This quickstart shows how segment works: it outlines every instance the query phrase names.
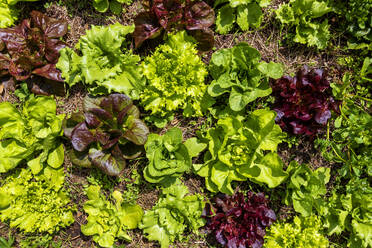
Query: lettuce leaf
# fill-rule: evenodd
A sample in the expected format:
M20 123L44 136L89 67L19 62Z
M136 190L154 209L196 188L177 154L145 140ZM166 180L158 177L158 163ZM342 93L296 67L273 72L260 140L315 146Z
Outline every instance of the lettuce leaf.
M178 181L168 187L163 189L163 191L156 205L150 210L146 211L140 224L139 228L143 230L147 239L159 241L162 248L168 248L170 244L173 244L175 240L179 239L184 232L188 229L196 233L200 227L205 226L205 220L201 217L205 204L202 196L198 194L188 195L189 193L188 188Z
M4 183L0 188L0 220L4 222L9 220L10 226L18 228L26 233L42 232L47 232L51 234L57 232L62 228L69 226L74 222L73 212L75 208L70 202L69 193L62 187L57 187L52 183L45 180L44 176L34 176L30 169L23 169L10 175L5 179ZM56 173L64 177L63 169Z
M114 203L107 200L104 195L100 193L101 189L100 186L89 186L86 191L88 198L83 207L85 212L90 215L87 218L88 223L81 226L81 232L87 236L93 236L93 240L102 247L113 247L116 238L131 241L130 237L125 230L137 228L138 224L141 220L143 215L143 209L138 205L127 204L119 191L115 191L110 195L114 201Z
M144 168L144 177L148 182L165 184L173 182L185 172L191 169L192 163L191 159L199 154L203 150L205 149L206 145L198 142L196 138L192 138L183 143L182 131L178 128L173 128L169 130L162 136L155 134L150 134L145 145L146 155L149 160L149 164Z
M3 0L1 1L0 2L0 28L6 28L12 26L18 18L18 11L16 6L15 5L19 2L30 2L39 1L37 0Z
M283 163L276 153L278 144L281 143L285 135L274 121L276 114L274 111L260 109L253 112L244 120L240 117L226 117L219 120L216 127L209 129L205 137L208 143L208 147L209 151L204 155L204 165L193 165L194 169L199 176L205 177L207 189L213 192L220 192L232 195L234 191L231 184L234 181L245 181L248 179L256 183L266 183L271 189L282 183L287 178L287 174L283 169Z
M208 73L205 65L197 54L196 46L192 37L188 36L185 31L169 35L168 39L165 44L158 47L153 54L145 59L142 65L144 74L147 80L147 85L144 89L140 97L141 103L145 109L152 112L148 120L155 123L157 127L164 127L168 121L173 119L174 112L178 110L183 110L183 115L187 117L202 115L202 101L207 89L205 82L205 78Z
M118 23L106 27L102 26L94 26L88 31L86 35L81 36L76 48L83 55L80 56L70 48L62 49L60 58L56 66L62 71L62 76L70 87L80 82L84 83L87 87L87 90L93 95L101 95L113 92L123 93L129 96L133 99L139 99L139 95L144 85L141 69L138 65L140 58L138 55L134 55L131 50L125 48L128 43L126 39L126 35L134 31L134 26L125 26Z
M213 79L214 79L208 87L208 94L215 98L223 100L228 93L229 97L229 108L233 111L237 112L243 110L247 105L249 103L260 97L268 96L272 91L268 83L268 78L270 77L275 79L280 78L283 73L283 65L272 62L268 63L261 61L261 55L257 50L251 47L246 43L241 43L229 49L222 49L214 53L213 54L210 62L209 69Z
M64 159L64 149L59 137L62 136L62 123L64 115L56 115L56 104L52 97L43 96L31 98L25 102L22 111L17 110L15 106L7 102L0 103L0 173L4 173L13 169L23 161L27 161L27 165L35 175L40 173L44 174L46 180L50 180L56 186L62 185L64 177L58 175L58 171L61 170Z

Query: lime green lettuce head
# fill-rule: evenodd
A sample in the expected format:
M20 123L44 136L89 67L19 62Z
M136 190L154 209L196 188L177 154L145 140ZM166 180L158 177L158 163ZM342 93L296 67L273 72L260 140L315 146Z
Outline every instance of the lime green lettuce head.
M10 227L18 228L26 233L43 232L54 233L65 227L71 225L74 221L73 212L75 208L70 203L69 194L61 187L57 187L39 176L34 176L29 169L22 169L21 171L17 171L6 178L4 183L0 188L0 220L3 222L9 222Z
M193 38L188 35L183 31L178 33L169 35L168 39L164 45L159 46L153 54L145 59L143 63L143 72L147 80L147 86L141 95L142 106L153 113L150 119L156 126L161 127L165 126L168 121L172 119L175 111L179 110L183 110L183 115L187 117L202 115L202 100L206 91L205 77L208 73L205 65L197 54L197 50Z

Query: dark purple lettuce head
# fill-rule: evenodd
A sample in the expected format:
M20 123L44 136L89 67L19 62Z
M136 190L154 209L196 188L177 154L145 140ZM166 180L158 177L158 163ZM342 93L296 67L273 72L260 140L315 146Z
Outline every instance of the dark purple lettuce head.
M262 247L264 241L264 237L266 233L265 229L271 225L276 220L276 216L273 210L268 207L268 199L266 199L263 193L255 194L251 192L248 192L246 198L239 192L232 196L224 195L215 197L213 201L213 205L207 204L204 216L208 219L207 226L208 230L214 234L218 242L225 247L232 248L243 248L247 247L258 248Z
M121 174L126 164L126 159L132 159L138 157L141 153L143 149L143 145L146 143L149 130L145 123L139 119L140 113L138 109L129 97L123 94L112 94L106 97L92 98L88 96L85 98L83 112L73 113L70 118L65 120L64 125L64 135L70 139L73 148L70 152L70 160L75 164L84 167L90 167L94 166L99 168L105 173L111 176L117 176Z
M339 103L334 100L331 95L330 87L326 72L322 69L314 69L310 70L306 65L298 71L295 77L284 76L272 84L273 94L275 97L274 109L277 113L276 122L281 126L282 130L296 134L303 134L309 136L314 136L326 125L331 116L331 109L338 113L338 107Z
M212 49L214 42L213 31L209 28L214 24L215 16L214 11L208 4L203 1L197 0L150 0L147 11L139 13L135 19L135 30L133 34L136 48L140 46L146 39L154 39L164 32L169 32L181 30L186 30L189 35L193 36L198 43L200 50L208 50Z
M60 49L66 47L66 44L59 39L67 33L68 27L66 22L51 18L37 11L31 11L31 19L25 19L17 26L10 28L0 29L0 76L10 76L19 81L25 80L34 75L41 77L48 81L63 82L60 71L56 69L55 65L58 61ZM33 92L37 94L42 92Z

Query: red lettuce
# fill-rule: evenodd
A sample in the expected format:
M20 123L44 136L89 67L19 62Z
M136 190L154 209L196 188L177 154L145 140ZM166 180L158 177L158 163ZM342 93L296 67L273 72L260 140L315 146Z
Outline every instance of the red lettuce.
M330 85L325 71L321 69L315 69L309 70L308 66L304 66L294 77L284 76L272 84L273 94L275 97L274 109L277 113L276 121L284 131L291 132L295 134L302 134L310 136L313 136L319 132L327 123L327 122L331 117L331 110L338 112L338 103L331 97Z
M148 11L143 12L138 14L135 19L135 30L133 34L136 48L140 46L145 40L155 38L160 35L163 31L171 32L172 31L186 29L189 35L193 36L198 41L200 50L210 50L214 44L214 39L212 30L208 28L214 24L215 17L213 9L208 4L203 1L197 0L196 1L190 0L150 0Z
M37 11L31 11L31 19L26 19L22 21L20 25L10 28L0 29L0 77L5 76L11 76L20 81L26 80L33 75L39 76L47 80L52 81L63 82L60 71L56 69L55 65L58 61L60 49L67 47L65 43L59 39L67 33L68 27L66 22L57 20L49 17ZM36 90L36 93L43 93ZM38 88L33 86L33 89Z
M271 225L276 220L276 216L273 210L268 207L268 199L266 199L263 193L255 194L251 192L247 192L247 200L241 192L239 192L232 196L225 195L216 197L213 202L213 205L207 204L206 206L204 216L208 219L207 228L213 232L218 242L222 245L229 248L242 248L247 247L257 248L262 247L264 241L264 237L266 233L265 229Z
M70 118L64 121L64 135L71 140L72 148L69 153L71 162L82 167L97 167L110 176L117 176L121 174L126 164L126 159L132 159L138 157L141 153L146 142L149 131L148 127L139 119L140 113L137 107L133 105L132 99L123 94L112 94L106 97L91 98L87 96L84 101L84 105L83 109L84 113L80 112L72 114Z

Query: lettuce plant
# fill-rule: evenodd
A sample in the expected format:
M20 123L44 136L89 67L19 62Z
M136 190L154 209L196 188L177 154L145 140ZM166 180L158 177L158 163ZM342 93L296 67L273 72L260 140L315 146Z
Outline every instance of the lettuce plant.
M286 195L284 200L285 204L289 205L293 204L294 210L304 216L309 216L313 214L314 208L316 208L318 202L322 200L322 196L327 193L326 185L329 181L330 177L330 168L320 167L313 172L307 165L300 165L294 161L290 163L290 164L287 170L288 174L290 174L290 179L286 189Z
M313 215L308 217L301 217L295 216L292 222L277 222L270 226L265 236L265 242L264 247L267 248L311 248L315 247L324 248L328 248L329 244L328 239L320 232L323 228L321 220L317 216Z
M324 49L327 47L330 36L328 21L328 19L324 19L321 23L320 18L332 11L332 8L328 6L327 1L319 0L291 0L286 4L281 4L279 8L276 12L277 17L283 25L288 26L289 30L295 30L295 35L290 35L290 37L294 42L304 44L310 47L315 46L319 49Z
M239 111L245 108L247 104L261 97L267 96L272 92L268 82L270 78L279 79L283 73L283 65L272 62L268 63L261 61L261 55L257 50L251 47L246 43L243 42L231 48L218 50L220 51L213 53L209 66L209 70L213 79L212 83L208 87L208 94L213 97L218 97L224 100L228 97L230 110Z
M18 12L16 4L19 2L30 2L39 1L37 0L1 0L0 3L0 28L6 28L12 26L14 23L18 18Z
M263 14L261 8L267 7L270 4L271 0L250 0L246 1L224 0L215 1L214 7L219 9L217 11L216 28L217 32L221 34L226 34L233 29L235 23L239 26L242 31L247 31L251 28L256 28L260 26L262 19Z
M87 218L87 224L81 226L81 230L84 235L93 236L93 240L102 247L113 247L116 238L131 241L131 237L126 232L126 230L137 228L139 222L141 221L143 214L142 208L138 205L124 203L123 195L119 191L115 191L111 194L111 198L115 201L113 203L107 200L104 195L100 193L100 186L89 186L87 190L88 201L85 202L83 208L85 212L90 215Z
M306 66L297 72L296 77L284 76L278 80L272 85L273 93L275 97L274 110L278 113L276 121L284 131L291 132L295 134L302 134L312 136L320 132L321 129L324 128L331 116L331 110L338 112L338 102L335 101L328 90L330 85L327 79L327 74L321 69L313 69L311 70Z
M26 233L43 232L54 233L65 227L71 225L74 221L73 212L75 208L70 203L69 193L61 186L57 187L40 176L34 176L30 169L22 169L8 176L2 184L0 188L0 219L2 222L9 221L11 227L18 228Z
M362 179L355 177L346 184L346 187L342 187L341 191L347 191L343 193L338 189L333 190L331 197L326 201L321 201L320 203L319 212L323 217L324 224L328 231L328 235L341 234L343 238L347 239L347 247L356 248L360 247L365 248L372 246L372 223L371 219L372 213L372 189L367 178Z
M183 110L183 115L187 117L202 115L202 99L206 91L207 87L205 83L205 78L208 73L205 65L197 54L196 45L192 42L192 38L184 32L179 32L175 34L170 34L165 44L159 46L153 54L145 59L143 63L143 73L147 79L147 85L144 89L141 95L141 102L145 109L152 112L149 120L153 122L159 127L164 127L169 120L173 119L174 112L181 109Z
M72 148L69 153L72 163L84 167L90 167L94 166L100 169L105 173L111 176L118 176L124 170L126 163L126 159L132 159L138 157L142 151L142 147L146 142L149 131L146 125L139 119L140 113L138 109L129 97L123 94L112 94L106 97L100 97L94 98L87 96L84 100L83 112L74 113L64 123L64 135L71 140Z
M175 240L179 240L182 235L187 229L196 233L200 227L205 226L205 220L201 217L205 203L202 196L198 194L189 195L189 192L186 186L185 186L178 181L167 188L164 188L156 205L150 210L146 211L140 224L139 228L143 230L147 239L159 241L162 248L168 248L170 244L173 244Z
M15 27L11 28L0 29L0 76L11 76L20 81L26 80L32 76L39 76L47 80L63 82L61 74L55 67L59 57L59 51L67 45L59 39L67 33L67 23L48 17L37 11L31 11L31 19L24 19L21 24ZM44 93L34 83L32 89L35 93L40 94Z
M193 167L198 175L205 178L207 189L213 192L222 192L228 194L233 194L233 190L231 185L232 181L245 181L249 179L254 182L267 184L271 188L276 187L286 179L287 174L283 169L283 163L276 152L278 144L281 143L285 135L274 121L276 115L274 111L260 109L253 112L244 120L239 117L227 117L218 120L216 127L209 129L204 138L208 144L209 151L204 155L204 164L200 165L196 164Z
M243 193L239 192L231 196L224 195L215 197L211 204L208 204L206 208L205 215L208 220L207 225L207 229L213 233L219 243L225 247L244 247L261 248L264 242L265 231L276 219L275 213L268 205L268 199L266 199L263 193L255 194L249 191L245 197Z
M93 5L96 10L103 13L104 12L105 12L110 8L111 11L115 14L119 14L122 12L122 8L121 4L123 4L130 5L132 2L132 0L110 0L112 1L106 0L93 0Z
M56 115L56 104L52 97L41 96L40 97L32 98L25 102L21 112L15 106L8 102L0 103L0 173L8 172L18 166L21 162L26 161L33 174L37 174L41 173L55 185L62 185L64 178L63 173L64 149L59 137L62 136L62 122L65 115Z
M172 128L162 136L155 134L150 134L145 145L146 155L149 160L149 164L145 168L143 173L145 178L148 182L165 184L173 181L180 177L185 172L189 171L192 167L192 163L191 159L199 154L203 150L205 149L206 145L202 143L198 143L197 138L191 138L184 142L183 143L182 131L178 128Z
M135 46L138 47L146 40L155 38L165 32L169 32L186 30L188 34L194 37L198 43L198 47L202 50L210 50L214 44L213 32L209 28L212 24L213 26L215 18L213 9L205 2L200 0L150 0L149 3L148 10L142 12L137 15L134 22L136 27L133 34L135 41Z
M342 20L341 24L343 29L345 28L351 36L348 42L348 48L353 49L363 49L372 50L372 24L371 20L372 16L372 0L366 0L363 1L359 0L350 0L346 1L340 0L335 0L330 2L335 4L335 10Z
M79 82L83 83L87 86L87 90L93 95L100 95L114 92L123 93L129 96L133 99L138 99L140 91L143 87L144 82L139 65L140 57L132 53L132 51L125 48L128 43L126 36L134 31L134 26L125 26L118 23L106 27L104 26L94 26L83 36L81 36L76 48L80 52L81 56L69 48L62 49L60 58L56 67L62 71L62 76L70 87Z

